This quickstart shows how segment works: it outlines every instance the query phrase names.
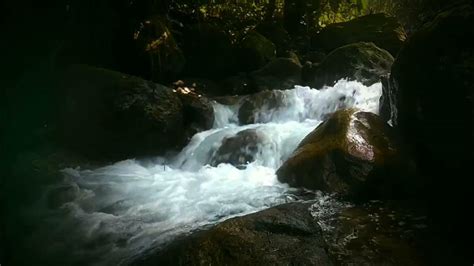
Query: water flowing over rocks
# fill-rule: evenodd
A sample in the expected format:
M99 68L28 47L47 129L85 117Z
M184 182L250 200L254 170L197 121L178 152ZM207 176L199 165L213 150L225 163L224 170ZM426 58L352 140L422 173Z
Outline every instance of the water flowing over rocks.
M173 242L176 238L234 217L257 212L281 204L298 200L303 193L278 181L275 171L291 154L302 139L333 112L343 107L353 107L371 112L377 112L381 89L380 83L368 87L358 82L341 80L333 87L327 87L319 90L298 86L291 90L275 91L282 96L285 108L272 107L255 109L259 120L240 126L238 116L241 103L230 99L226 104L213 102L214 120L212 128L195 134L184 149L177 154L170 154L163 157L151 157L138 160L130 159L102 167L70 168L63 169L63 181L46 188L46 195L36 205L29 221L43 221L31 224L37 234L28 239L28 245L39 247L35 256L40 261L50 264L86 264L94 262L108 265L127 264ZM275 241L306 239L312 243L319 243L318 238L311 240L292 229L284 236L275 235ZM325 257L305 256L301 258L289 258L282 261L317 260ZM40 244L46 236L59 244L52 246ZM182 104L180 108L188 104L170 89L165 89ZM288 242L288 254L297 248L296 242ZM302 230L317 235L316 228ZM191 90L185 90L187 96L196 97ZM156 87L157 94L166 88ZM277 244L266 246L262 241L262 247L273 247ZM283 221L293 215L282 216ZM267 234L262 232L255 240ZM143 103L149 98L139 98ZM267 257L266 261L272 261L273 257ZM130 78L134 82L143 81Z

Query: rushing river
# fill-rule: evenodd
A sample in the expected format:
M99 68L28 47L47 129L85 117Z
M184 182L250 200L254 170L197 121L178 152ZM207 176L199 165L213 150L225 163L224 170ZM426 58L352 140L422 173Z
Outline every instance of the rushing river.
M56 210L37 207L35 213L41 218L44 229L33 235L31 241L42 246L42 257L61 257L65 264L88 264L107 265L128 264L136 257L171 240L175 237L207 225L216 223L234 216L247 214L289 201L297 200L293 190L278 181L275 172L296 147L301 140L331 113L341 108L352 107L377 113L381 87L380 83L367 87L357 82L342 81L333 86L317 90L299 86L283 92L282 101L275 110L263 105L255 115L255 124L239 125L237 116L239 104L229 106L215 103L215 124L213 129L196 134L187 146L179 154L165 158L150 158L146 160L130 159L96 169L69 168L63 170L64 182L48 189L54 190L65 186L75 196ZM217 151L225 139L247 129L253 129L259 137L257 147L253 151L255 160L243 166L236 167L227 163L215 164Z

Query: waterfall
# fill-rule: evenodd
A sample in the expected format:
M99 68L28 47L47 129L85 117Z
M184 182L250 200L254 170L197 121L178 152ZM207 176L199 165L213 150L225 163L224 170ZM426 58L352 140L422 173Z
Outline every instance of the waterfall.
M212 129L196 134L179 154L168 157L149 158L145 160L130 159L96 169L69 168L63 170L65 182L59 185L71 187L75 196L58 210L48 210L46 214L44 236L34 236L33 239L51 239L51 243L61 243L50 246L43 244L45 254L62 254L75 263L92 263L114 265L128 262L136 256L170 241L175 237L238 215L243 215L297 199L294 195L295 190L277 181L275 173L279 166L289 157L300 141L330 114L338 109L352 107L377 113L382 88L380 82L369 87L354 81L341 80L332 87L326 87L319 90L298 86L293 89L279 92L279 103L275 106L266 105L256 108L254 124L239 125L238 120L239 103L232 105L214 104L215 124ZM230 139L248 134L253 142L251 146L240 145L237 149ZM241 161L239 165L224 162L234 157ZM223 143L229 144L230 151L223 149Z

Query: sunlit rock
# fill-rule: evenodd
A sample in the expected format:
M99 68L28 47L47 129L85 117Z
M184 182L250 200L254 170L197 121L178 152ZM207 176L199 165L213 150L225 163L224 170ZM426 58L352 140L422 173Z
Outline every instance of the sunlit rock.
M320 190L359 200L390 197L398 197L405 194L400 192L404 186L409 186L410 168L409 161L402 157L399 144L394 135L391 128L376 115L368 112L360 112L353 109L347 109L335 113L302 140L298 147L286 162L278 169L277 173L279 180L294 186Z

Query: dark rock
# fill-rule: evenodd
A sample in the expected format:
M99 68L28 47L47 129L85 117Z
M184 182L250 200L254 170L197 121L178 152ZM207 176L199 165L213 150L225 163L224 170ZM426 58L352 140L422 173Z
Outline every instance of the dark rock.
M282 205L253 214L228 220L208 230L195 233L190 236L174 242L157 253L132 263L136 265L333 265L327 254L319 226L308 211L309 204L292 203Z
M308 85L319 89L325 85L330 86L334 85L339 80L345 78L349 80L356 80L368 86L380 81L380 76L385 75L390 72L390 68L394 60L392 56L386 51L379 48L371 43L355 43L338 48L330 53L321 64L311 66L310 71L305 70L305 79L309 80Z
M279 180L294 186L320 190L331 193L336 193L344 197L359 201L363 200L406 196L410 189L416 189L410 178L412 169L407 158L403 157L399 144L391 128L375 114L350 109L338 111L303 139L296 150L284 164L278 169L277 174Z
M322 50L327 53L339 47L356 42L373 42L379 47L388 51L395 57L406 39L406 35L402 26L398 23L396 18L386 16L385 14L373 14L371 15L363 16L347 22L338 23L329 25L322 30L317 35L312 38L312 44L315 49Z
M467 257L465 264L473 261L472 252L467 246L472 242L473 232L472 228L473 220L458 216L461 211L471 208L471 197L473 184L472 169L474 162L474 132L473 128L474 114L474 13L472 6L460 6L451 10L441 13L431 22L426 24L410 38L400 52L392 68L392 73L384 88L382 112L388 114L394 125L416 154L418 165L425 179L425 187L419 194L424 194L432 202L432 212L446 228L446 235L457 239L445 240L456 244L466 254L459 254L459 257ZM447 181L446 177L454 177L453 181ZM444 200L439 200L439 195L443 195ZM447 210L441 213L440 209Z
M206 130L212 128L214 121L214 110L212 104L209 99L195 92L189 88L185 87L179 87L174 90L177 94L183 105L183 121L185 126L184 128L186 137L189 139L198 132Z
M270 90L281 90L292 89L296 85L301 83L301 75L302 67L297 56L294 53L292 58L276 58L260 69L251 73L250 75L252 78L257 91Z
M303 61L309 61L312 63L320 63L323 61L326 56L326 54L322 52L315 51L311 51L307 53L303 56Z
M240 73L240 74L229 77L225 79L220 82L220 89L218 96L231 95L243 95L257 92L257 89L252 78L248 74Z
M216 80L234 73L236 69L236 58L235 53L236 51L228 34L219 28L210 24L201 23L187 27L183 33L182 47L186 58L186 69L185 71L188 76L206 78L210 78Z
M238 112L239 122L243 124L264 123L269 122L265 115L261 116L266 112L263 111L273 110L284 107L284 98L285 96L282 91L275 90L273 91L269 91L267 90L248 96L242 100L242 104Z
M257 26L255 30L261 34L273 43L274 43L276 47L276 51L277 55L282 55L288 48L291 41L291 38L289 34L286 30L281 23L273 22L264 22Z
M141 62L140 66L143 70L142 72L145 77L157 82L160 81L169 81L176 77L184 69L185 61L184 54L178 46L174 38L167 25L167 21L162 17L156 16L141 23L141 27L135 32L134 37L136 42L138 61Z
M162 153L168 149L180 147L185 144L187 137L187 130L191 128L207 129L212 125L210 118L209 105L197 99L189 99L180 92L139 78L108 70L84 66L72 66L62 74L59 86L62 90L63 100L63 105L60 112L62 119L59 127L62 132L62 140L69 148L94 156L116 159ZM191 112L195 114L187 115Z
M243 97L242 96L234 95L232 96L227 96L213 97L212 99L221 104L226 105L233 105L237 104L241 101Z
M407 201L373 201L358 205L344 203L328 198L317 202L311 206L311 211L322 228L324 240L328 246L328 252L337 265L430 265L437 264L441 265L450 264L458 260L451 255L450 244L443 242L437 236L438 230L426 214L425 206L421 202Z
M238 45L239 47L239 60L241 66L240 71L250 71L258 69L266 64L276 56L276 49L274 44L262 35L255 31L251 31L242 39Z
M211 165L215 166L221 163L229 163L235 166L239 166L247 164L254 161L255 157L259 150L259 145L263 139L262 135L258 133L257 129L249 129L238 132L235 136L231 137L224 138L219 148L213 155L211 161Z
M47 198L47 203L48 207L52 209L60 207L65 203L69 202L75 199L79 194L79 188L76 186L70 185L68 186L63 186L55 188L48 193Z

